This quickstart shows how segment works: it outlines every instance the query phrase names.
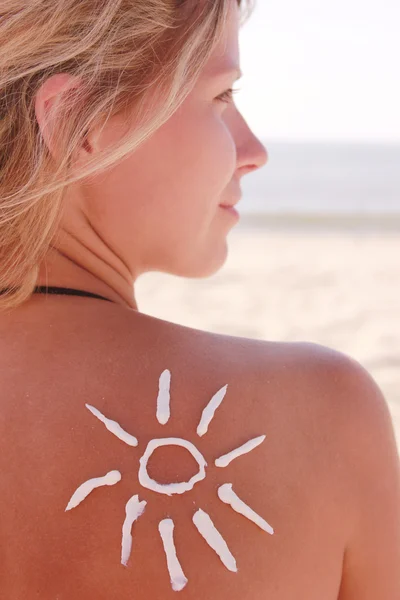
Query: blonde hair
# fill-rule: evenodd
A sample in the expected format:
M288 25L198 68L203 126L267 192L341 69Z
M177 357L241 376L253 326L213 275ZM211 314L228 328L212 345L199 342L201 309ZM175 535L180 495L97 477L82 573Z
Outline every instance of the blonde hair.
M8 292L0 296L0 309L14 307L25 301L34 292L40 263L48 250L57 228L63 195L68 185L112 166L134 150L166 121L186 98L224 29L230 0L67 0L53 0L49 2L9 0L0 9L0 287ZM135 111L135 131L79 171L70 172L70 162L86 133L95 122L105 123L110 116L126 112L132 106ZM35 114L35 95L46 79L57 73L70 73L84 83L65 95L57 111L57 148L61 148L60 161L54 159L43 140ZM252 10L251 0L236 0L243 10L243 21ZM163 105L151 103L155 90Z

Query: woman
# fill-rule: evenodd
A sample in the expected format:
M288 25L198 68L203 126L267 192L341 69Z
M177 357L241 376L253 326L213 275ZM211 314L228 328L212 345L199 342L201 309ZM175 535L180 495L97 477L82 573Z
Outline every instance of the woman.
M323 347L305 343L275 343L214 334L183 327L139 313L133 286L142 273L155 270L193 278L208 277L223 267L227 254L226 236L238 221L232 207L240 198L240 178L267 163L266 150L247 126L232 100L232 87L239 70L238 34L243 7L234 0L148 0L144 3L127 0L3 1L0 25L1 63L1 149L0 276L1 280L0 359L2 383L0 428L0 575L2 598L51 600L170 599L178 592L188 599L359 600L393 600L400 595L400 491L399 460L387 404L373 380L356 361Z

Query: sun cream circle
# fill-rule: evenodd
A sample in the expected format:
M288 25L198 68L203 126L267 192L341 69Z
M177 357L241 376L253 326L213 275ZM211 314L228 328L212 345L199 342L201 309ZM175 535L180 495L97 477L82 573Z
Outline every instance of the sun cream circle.
M140 459L139 477L139 481L142 486L153 491L163 494L169 495L178 494L182 494L192 489L196 483L206 478L205 469L207 462L197 448L189 441L179 438L162 438L151 440L148 444L144 454ZM192 477L189 481L176 483L165 484L161 484L150 478L147 469L148 462L153 453L157 448L172 445L181 446L189 451L197 462L199 466L199 470L197 474Z

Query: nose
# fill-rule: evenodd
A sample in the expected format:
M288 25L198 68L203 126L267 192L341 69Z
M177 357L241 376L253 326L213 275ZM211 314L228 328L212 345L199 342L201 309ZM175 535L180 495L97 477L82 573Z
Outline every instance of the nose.
M240 178L241 177L266 165L269 158L267 149L256 135L252 131L241 115L242 124L240 128L240 133L237 138L237 172Z

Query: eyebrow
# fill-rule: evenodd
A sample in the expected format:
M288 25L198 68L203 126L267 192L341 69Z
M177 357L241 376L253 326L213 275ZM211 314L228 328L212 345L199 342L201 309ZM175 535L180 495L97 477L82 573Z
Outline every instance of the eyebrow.
M227 77L230 75L236 75L236 77L235 82L243 77L243 74L240 68L236 67L233 68L227 68L217 69L210 73L211 78L212 77Z

